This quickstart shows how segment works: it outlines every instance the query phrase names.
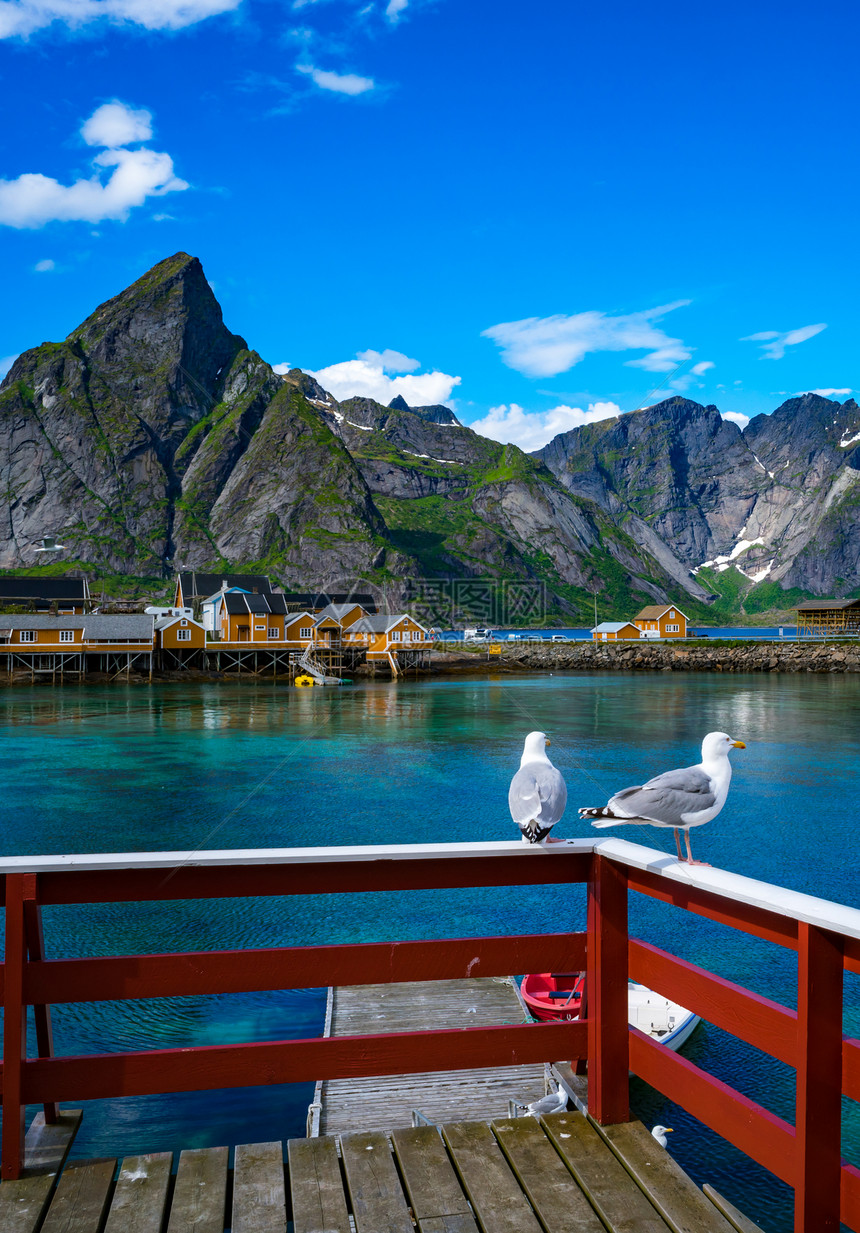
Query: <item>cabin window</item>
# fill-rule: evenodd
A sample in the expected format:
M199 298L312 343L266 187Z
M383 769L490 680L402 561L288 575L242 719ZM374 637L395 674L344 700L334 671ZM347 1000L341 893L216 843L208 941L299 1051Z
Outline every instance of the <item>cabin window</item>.
M393 630L390 635L391 641L401 641L401 632L398 630Z
M255 631L262 631L266 629L266 625L262 624L255 624Z
M275 626L270 626L268 629L268 637L270 640L279 638L279 629Z
M71 630L61 630L59 634L59 642L74 642L74 632Z
M299 638L311 638L313 632L311 627L301 627L299 631Z
M36 641L37 639L36 631L32 630L20 630L20 641L23 643L31 643Z
M675 610L673 609L674 610L670 610L669 616L673 619L675 618L676 614Z
M680 628L678 624L666 624L665 629L666 633L675 633L680 632Z
M182 619L180 623L182 627L186 627L188 623L186 619Z
M190 629L179 629L177 632L177 641L191 641L191 633Z

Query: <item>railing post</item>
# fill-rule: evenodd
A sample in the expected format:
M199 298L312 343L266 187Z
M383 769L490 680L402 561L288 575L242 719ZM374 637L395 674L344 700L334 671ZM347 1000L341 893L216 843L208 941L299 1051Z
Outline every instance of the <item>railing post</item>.
M840 937L802 921L798 923L798 982L796 1128L797 1147L794 1233L838 1233L840 1222L843 955Z
M45 957L44 936L41 909L38 899L37 888L37 874L26 874L24 885L24 913L25 935L28 956L31 962L41 962ZM36 1052L38 1057L53 1057L54 1055L50 1005L34 1005L34 1011L36 1038ZM59 1107L55 1101L43 1105L46 1124L56 1124L59 1116Z
M24 1162L24 1130L25 1108L22 1098L22 1063L27 1054L27 1033L26 1006L23 999L23 978L26 949L24 921L24 874L6 875L5 946L5 978L3 1052L3 1086L2 1101L3 1115L0 1175L4 1181L19 1178Z
M588 1106L590 1115L602 1125L629 1121L628 994L628 941L627 876L623 867L599 855L594 855L588 887L587 954L588 1022Z

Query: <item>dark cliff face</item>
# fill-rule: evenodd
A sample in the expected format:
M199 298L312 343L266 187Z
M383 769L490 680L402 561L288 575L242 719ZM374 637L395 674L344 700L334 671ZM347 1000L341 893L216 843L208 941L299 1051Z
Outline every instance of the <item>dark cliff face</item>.
M687 569L728 557L754 581L767 579L819 593L844 594L860 585L860 538L856 534L859 472L853 457L854 437L860 442L860 409L852 399L844 404L810 394L784 402L773 414L756 416L743 431L720 417L717 409L676 397L645 410L560 435L538 454L570 491L588 497L618 516L636 542L656 550L648 537L654 534Z

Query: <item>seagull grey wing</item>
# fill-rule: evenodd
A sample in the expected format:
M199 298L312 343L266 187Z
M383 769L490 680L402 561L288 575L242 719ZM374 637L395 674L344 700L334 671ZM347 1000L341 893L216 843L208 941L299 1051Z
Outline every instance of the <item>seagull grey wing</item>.
M682 826L684 815L700 813L713 807L716 801L709 777L696 766L662 773L639 788L627 789L613 797L609 804L609 808L624 815L641 817L668 826Z
M542 763L530 763L518 770L511 783L509 791L509 806L512 818L520 826L536 819L548 826L553 825L562 817L567 803L567 791L565 782L561 774L555 767Z

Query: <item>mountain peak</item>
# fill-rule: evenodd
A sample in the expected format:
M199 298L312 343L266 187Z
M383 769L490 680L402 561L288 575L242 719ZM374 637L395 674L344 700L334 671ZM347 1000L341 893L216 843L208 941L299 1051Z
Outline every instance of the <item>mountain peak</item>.
M388 403L388 409L392 409L409 412L411 409L405 400L401 395L397 395Z

